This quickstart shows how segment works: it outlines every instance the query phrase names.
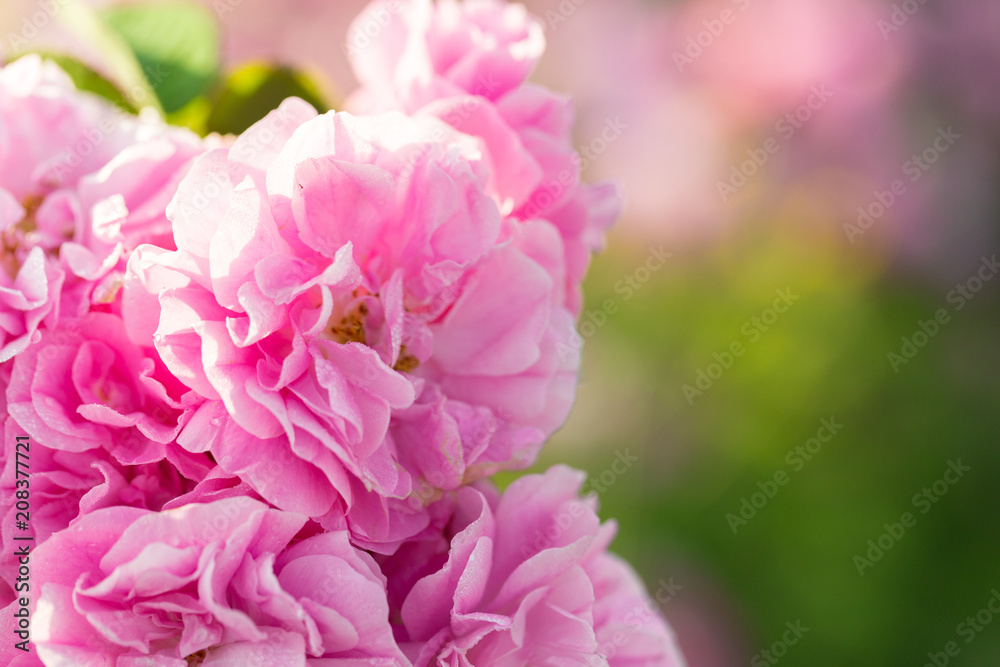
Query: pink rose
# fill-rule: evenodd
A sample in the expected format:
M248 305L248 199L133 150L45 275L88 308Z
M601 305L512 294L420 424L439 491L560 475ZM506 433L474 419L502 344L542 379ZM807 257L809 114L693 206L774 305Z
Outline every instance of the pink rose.
M603 553L587 565L587 572L595 590L594 625L600 654L606 656L610 667L683 667L685 662L674 638L674 634L659 612L657 603L651 599L642 581L628 563L611 553Z
M30 547L34 548L43 543L53 534L63 530L80 516L104 507L125 506L159 510L164 504L193 487L194 483L186 479L168 462L128 466L123 466L104 451L70 452L51 449L32 439L14 419L7 418L4 430L4 448L1 456L0 491L0 577L13 590L17 573L17 549L25 544L14 537L31 537ZM16 503L22 498L30 501L27 513L19 517ZM17 447L19 436L28 436L25 446ZM26 518L27 529L17 528L18 522Z
M168 667L240 665L250 667L362 664L394 666L407 664L390 632L384 580L371 556L351 546L345 532L316 533L306 526L306 517L277 511L244 496L203 504L188 505L159 513L124 507L107 508L86 515L69 528L54 535L32 555L32 572L42 591L33 606L32 641L44 664L84 665L153 665Z
M580 183L581 159L572 145L573 108L569 99L526 81L545 49L542 24L521 5L495 0L450 1L414 0L376 0L356 19L348 35L348 53L361 87L349 98L348 109L361 113L400 109L413 115L437 117L462 132L480 139L490 175L486 190L496 199L502 213L518 220L546 219L554 223L563 240L565 259L565 302L576 315L582 306L580 286L593 252L603 247L605 231L619 215L621 198L618 188L610 184L584 185Z
M523 5L490 0L447 1L434 3L429 0L375 0L359 15L348 30L348 51L357 77L363 88L359 95L384 97L374 103L414 108L439 99L473 93L492 101L499 100L522 85L544 52L545 42L541 22L529 15Z
M559 465L543 475L526 476L513 483L501 497L490 486L464 488L440 504L447 509L443 516L433 507L439 530L403 546L396 554L380 559L389 581L389 593L397 638L415 666L482 667L497 665L558 664L680 667L684 664L670 632L633 571L605 551L615 532L614 524L601 524L595 512L595 498L577 498L584 475Z
M413 120L399 114L360 118L342 113L319 116L301 100L291 99L243 135L229 150L215 150L197 159L170 206L177 251L141 245L130 259L124 299L125 318L133 341L151 340L170 372L205 399L177 440L192 452L209 451L225 472L242 477L263 497L281 508L324 519L326 527L349 527L359 543L384 550L427 525L420 509L440 492L497 470L530 464L543 440L564 422L573 397L578 363L572 317L562 304L563 255L559 233L544 220L528 225L502 223L493 200L482 191L486 173L475 141L432 119Z
M183 473L192 478L202 478L212 466L205 455L194 455L175 444L179 431L201 399L171 376L153 349L134 346L126 336L122 321L118 316L105 313L92 313L82 318L63 321L57 328L45 331L38 341L15 358L6 395L8 412L35 441L54 450L80 452L103 449L124 465L151 464L168 458Z
M0 69L0 363L9 359L35 341L41 325L55 326L60 316L77 317L114 300L120 286L127 253L139 243L168 237L169 224L162 212L189 159L203 150L201 140L190 132L166 126L155 114L135 118L92 94L77 92L68 76L55 65L36 56L26 56Z

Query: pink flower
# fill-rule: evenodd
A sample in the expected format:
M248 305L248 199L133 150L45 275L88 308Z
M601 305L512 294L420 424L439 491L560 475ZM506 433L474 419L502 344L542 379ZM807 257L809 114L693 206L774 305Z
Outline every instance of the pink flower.
M28 436L27 432L13 418L6 418L4 441L0 479L0 534L3 546L0 552L0 578L13 590L17 573L17 549L24 544L13 537L31 537L31 548L36 547L83 515L103 507L128 506L158 511L164 504L193 487L194 483L187 480L168 462L125 467L101 450L78 453L51 449L28 437L26 446L16 448L23 456L16 456L15 446L18 436ZM15 529L19 520L16 502L22 498L30 498L27 530Z
M173 667L190 665L293 666L351 664L395 666L407 664L390 633L384 579L371 556L350 546L346 532L317 533L306 527L306 517L270 509L258 501L243 497L185 506L160 513L125 507L106 508L84 516L71 527L54 535L32 555L32 572L42 591L33 606L32 639L41 661L53 665L141 664Z
M611 667L683 667L685 662L674 638L673 632L658 611L658 605L650 597L642 581L628 563L611 553L604 553L595 558L586 568L595 591L594 624L600 654L606 656Z
M8 412L33 440L51 449L77 453L103 449L123 465L144 465L168 459L184 474L195 479L203 477L212 466L205 455L194 455L175 444L179 431L201 399L172 377L152 349L134 346L126 336L122 321L118 316L105 313L92 313L82 318L63 321L58 327L41 333L40 339L15 358L6 395Z
M405 545L395 554L380 560L389 581L389 593L397 639L416 667L431 665L452 667L538 664L682 666L683 662L670 632L632 570L605 551L615 532L614 524L601 524L595 512L595 498L578 499L583 474L558 465L544 474L520 478L500 497L490 487L466 487L440 504L449 509L437 518L439 531Z
M573 109L569 99L525 81L546 48L541 22L527 13L524 6L496 0L470 0L460 3L449 0L376 0L357 18L348 34L348 53L361 86L348 102L348 108L361 114L398 108L414 115L438 117L456 129L480 139L491 174L487 189L504 212L519 220L545 219L553 223L563 239L566 266L565 299L574 314L578 314L582 303L580 287L592 253L603 246L603 232L618 216L621 197L615 185L581 185L580 159L572 144Z
M26 56L0 70L0 364L36 341L40 325L54 326L61 315L82 316L93 308L113 301L120 286L126 253L139 243L169 236L169 224L163 214L166 202L189 160L202 150L202 143L194 134L175 128L169 129L155 114L134 118L94 95L77 92L68 76L55 65L36 56Z
M440 99L473 93L496 102L522 86L544 52L545 40L541 22L528 14L525 6L492 0L469 0L461 3L450 0L434 3L429 0L407 0L396 2L377 0L369 5L355 20L348 32L348 50L357 77L362 86L359 96L377 96L381 99L371 104L397 104L411 110Z
M131 257L124 298L125 318L133 341L153 340L168 370L205 400L177 440L192 452L210 451L223 470L246 480L261 496L283 509L324 518L326 527L349 527L357 542L384 550L427 525L420 508L446 490L504 468L530 464L544 439L563 423L573 397L579 355L568 345L574 335L572 317L562 304L563 253L559 234L544 220L525 225L502 222L493 200L482 191L486 173L474 141L434 119L413 120L398 114L360 118L343 113L320 116L300 100L292 99L244 134L229 150L215 150L197 159L169 208L177 251L142 245Z

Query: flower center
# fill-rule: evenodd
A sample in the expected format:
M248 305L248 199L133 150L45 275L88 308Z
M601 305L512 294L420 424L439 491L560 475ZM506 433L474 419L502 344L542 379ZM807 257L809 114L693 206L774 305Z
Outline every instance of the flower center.
M365 320L369 312L368 307L363 303L359 303L354 309L342 315L335 313L331 316L322 336L327 339L342 344L346 344L351 342L367 344L365 325ZM393 369L399 372L411 372L420 365L420 359L408 352L404 343L401 347L399 355Z
M325 337L336 342L343 344L354 342L365 344L366 340L365 334L364 321L368 313L368 307L362 302L352 311L343 316L338 321L336 315L332 316L325 331Z
M408 352L406 346L402 344L399 356L396 363L393 367L394 370L401 372L408 373L414 370L420 365L420 361L413 355Z
M17 251L23 243L26 236L37 229L37 223L35 219L35 215L44 198L37 195L31 195L21 204L25 210L25 214L22 220L0 233L0 265L12 279L16 278L21 266L21 262L17 255Z
M202 662L206 659L207 655L207 649L202 649L186 657L185 660L189 667L194 667L202 664Z

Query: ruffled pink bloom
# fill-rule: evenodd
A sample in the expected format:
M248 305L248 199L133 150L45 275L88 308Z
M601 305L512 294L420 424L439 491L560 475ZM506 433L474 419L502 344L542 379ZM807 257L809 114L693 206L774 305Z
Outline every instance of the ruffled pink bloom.
M104 507L127 506L155 510L194 487L194 483L186 479L168 462L125 467L104 451L70 452L48 448L29 437L25 448L19 448L24 456L16 457L15 446L17 437L29 435L13 418L7 418L3 438L7 444L0 455L0 544L0 579L13 590L17 573L17 548L24 545L13 537L31 537L32 549L43 543L53 534L64 529L80 516ZM30 497L28 530L16 529L18 519L17 500Z
M427 524L420 510L441 492L503 468L530 464L544 439L564 421L573 397L579 355L565 353L574 334L572 317L562 305L563 254L559 235L548 223L502 224L495 203L482 190L486 174L473 141L433 119L415 121L398 114L361 118L342 113L319 116L301 100L291 99L243 135L229 150L215 150L197 159L169 208L177 251L143 245L131 256L123 311L133 341L152 340L169 371L206 400L178 438L192 452L210 451L223 470L246 480L263 497L281 508L324 519L326 527L349 525L357 541L376 547L413 535Z
M389 594L397 639L416 667L479 667L536 664L681 667L684 663L668 628L632 569L605 551L615 532L614 524L601 524L595 512L596 499L577 497L585 475L558 465L543 475L526 476L513 483L501 497L491 487L466 487L439 504L448 508L439 520L440 532L406 544L395 554L380 560L389 581Z
M202 141L189 132L166 126L156 115L134 118L94 95L77 92L68 76L55 65L36 56L26 56L0 70L0 363L10 359L36 340L40 325L54 326L60 316L76 317L114 300L120 286L126 253L138 244L169 237L169 224L162 211L190 159L202 150Z
M40 597L33 602L32 639L39 658L49 665L155 665L159 667L281 665L287 667L342 665L380 665L394 667L408 664L394 641L389 624L384 579L372 557L350 545L346 532L311 534L304 516L273 510L257 501L244 497L186 506L160 513L125 507L106 508L84 516L71 527L54 535L32 555L32 575L40 584Z
M103 507L122 505L158 510L166 502L191 489L212 470L212 462L205 454L192 454L173 442L199 398L170 376L151 348L138 348L127 339L119 316L96 312L79 319L63 319L56 327L39 332L39 340L0 367L4 372L0 381L6 418L2 473L0 477L0 536L4 547L0 553L0 578L10 586L16 575L15 551L19 543L11 539L12 534L31 535L36 546L84 514ZM18 463L14 448L17 436L28 436L27 459L31 493L30 533L15 532L17 492L23 489L26 477L17 475Z
M375 0L357 17L348 32L347 50L362 88L356 95L374 106L398 104L411 111L437 100L471 93L495 102L521 87L546 49L542 23L529 14L523 5L491 0L444 1L435 3L430 0L405 0L398 2Z
M595 600L593 613L599 653L606 657L611 667L683 667L685 662L674 638L673 632L659 612L658 605L649 595L641 579L628 563L611 553L603 553L587 565L586 570L594 588Z
M194 480L205 476L212 466L205 454L195 455L176 445L175 440L201 398L186 388L169 373L152 349L133 345L127 338L121 318L108 313L92 313L82 318L63 320L58 327L41 332L40 339L15 358L6 394L8 412L34 441L51 449L77 453L103 449L124 465L145 465L168 459L184 474Z
M615 185L584 185L580 183L580 158L572 144L573 109L569 99L526 81L546 47L541 23L521 5L495 0L469 0L460 3L450 0L376 0L357 18L348 34L348 53L361 86L348 102L348 108L359 113L399 109L412 114L440 118L456 129L480 139L492 174L487 188L500 205L501 212L520 220L544 219L553 223L564 241L566 271L565 298L573 313L578 313L582 303L580 287L592 253L603 246L603 233L619 215L621 197Z

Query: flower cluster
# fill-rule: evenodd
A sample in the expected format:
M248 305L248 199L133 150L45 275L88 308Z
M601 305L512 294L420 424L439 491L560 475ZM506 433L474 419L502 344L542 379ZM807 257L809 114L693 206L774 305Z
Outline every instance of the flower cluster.
M292 97L239 137L198 137L147 112L136 117L81 91L52 63L28 55L0 69L0 396L5 444L0 462L0 592L8 625L19 605L31 607L30 643L0 649L4 664L169 666L500 665L683 665L671 635L632 569L606 552L615 526L599 523L594 498L580 498L581 475L563 467L521 478L501 494L487 478L499 471L528 467L570 411L578 376L577 332L581 280L620 204L615 186L581 184L569 101L525 81L545 47L541 25L521 7L496 0L374 2L351 30L365 30L375 16L392 15L366 47L351 52L360 87L345 111L322 114ZM17 577L23 554L13 536L31 539L31 591ZM30 527L16 521L18 497L28 488L34 501ZM12 447L30 441L31 473L25 481Z

